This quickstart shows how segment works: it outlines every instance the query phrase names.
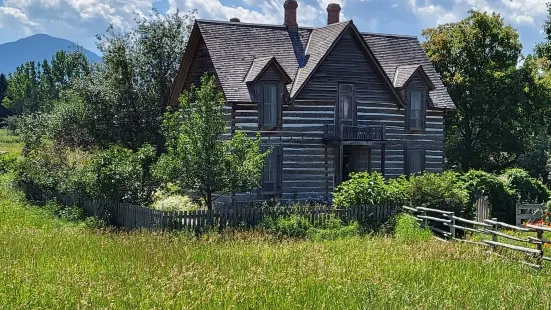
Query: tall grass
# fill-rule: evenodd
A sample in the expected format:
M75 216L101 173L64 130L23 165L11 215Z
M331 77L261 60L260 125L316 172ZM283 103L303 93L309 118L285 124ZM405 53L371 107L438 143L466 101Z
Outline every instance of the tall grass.
M5 309L96 309L100 308L123 309L406 309L547 309L551 307L549 272L538 273L514 263L487 256L479 249L466 245L439 242L429 238L416 238L414 242L405 242L399 237L354 237L330 241L280 240L257 232L227 234L208 234L198 239L185 234L163 234L142 232L120 233L94 230L55 217L45 210L26 204L23 199L14 199L10 189L3 188L0 194L0 308ZM398 221L397 228L405 234L407 225Z

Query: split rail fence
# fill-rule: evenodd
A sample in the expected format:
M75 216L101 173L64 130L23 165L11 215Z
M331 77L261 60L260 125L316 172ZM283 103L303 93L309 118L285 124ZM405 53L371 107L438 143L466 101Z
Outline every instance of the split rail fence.
M543 246L546 244L551 244L551 241L544 239L543 234L545 231L551 233L551 228L544 227L528 224L523 227L516 226L501 222L494 218L481 221L475 221L456 216L453 212L421 207L414 208L405 206L403 208L413 214L422 225L430 229L441 236L456 241L465 242L487 247L492 249L491 253L502 256L498 253L498 249L505 249L520 252L533 259L536 263L525 260L519 261L522 263L537 269L542 269L544 261L551 261L551 257L544 256ZM475 241L459 238L467 233L473 233L488 237L488 240ZM507 234L507 230L515 232L522 236Z
M28 187L23 190L35 200L43 201L56 200L64 205L81 207L87 216L95 216L115 226L128 229L169 230L186 230L203 231L210 228L218 228L242 226L250 227L257 225L266 217L270 216L285 217L294 214L308 218L311 223L322 224L329 222L333 217L338 217L345 223L356 221L364 225L376 225L382 223L396 214L402 207L388 204L378 205L359 205L343 209L336 209L329 206L303 206L297 207L281 205L276 207L262 206L251 204L224 204L216 206L214 210L170 211L161 211L125 203L117 203L101 200L89 200L74 196L41 191Z

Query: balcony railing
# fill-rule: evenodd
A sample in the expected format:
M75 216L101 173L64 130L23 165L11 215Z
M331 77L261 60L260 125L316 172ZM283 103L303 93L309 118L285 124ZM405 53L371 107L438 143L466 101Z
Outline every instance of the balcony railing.
M385 126L359 126L337 125L331 124L329 125L325 125L324 134L324 139L327 140L354 141L381 141L385 140Z

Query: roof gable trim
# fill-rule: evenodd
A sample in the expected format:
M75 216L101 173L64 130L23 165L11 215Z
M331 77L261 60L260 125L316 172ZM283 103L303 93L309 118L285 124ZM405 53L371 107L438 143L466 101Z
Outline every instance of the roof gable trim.
M397 67L396 72L394 76L394 83L393 83L396 88L401 89L407 86L416 75L419 75L423 81L429 88L429 90L435 90L436 88L425 71L422 65L418 65L416 69L410 74L409 75L405 81L400 81L399 76L401 67L402 68L406 66L401 66Z
M281 78L288 84L292 83L292 80L285 70L279 63L275 57L276 56L271 56L273 57L268 57L258 58L252 61L251 66L244 80L247 84L256 83L262 76L266 72L268 68L273 67Z

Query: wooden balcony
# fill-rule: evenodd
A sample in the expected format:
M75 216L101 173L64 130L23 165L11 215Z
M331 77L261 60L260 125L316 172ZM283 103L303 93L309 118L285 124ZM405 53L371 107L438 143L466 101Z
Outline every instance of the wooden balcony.
M338 125L330 124L325 126L324 131L324 140L327 141L385 141L385 126L358 126Z

